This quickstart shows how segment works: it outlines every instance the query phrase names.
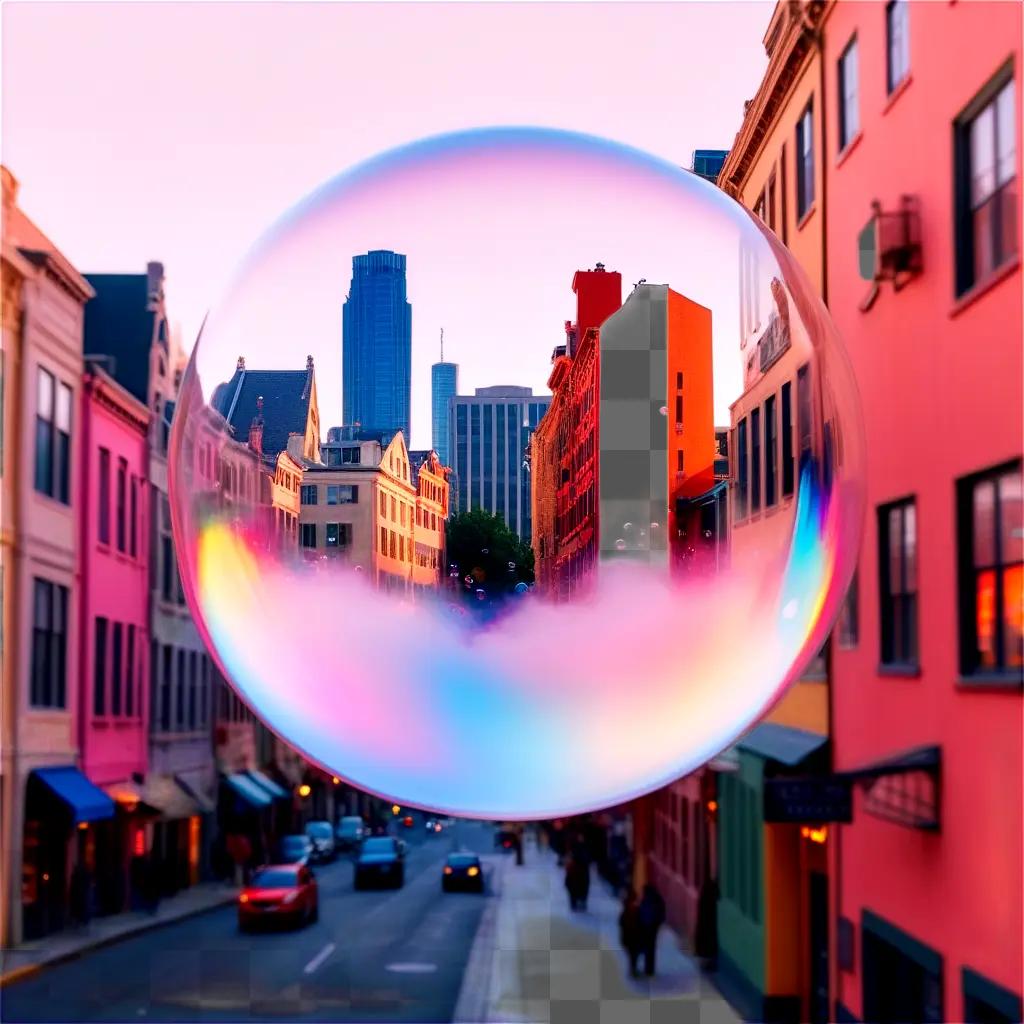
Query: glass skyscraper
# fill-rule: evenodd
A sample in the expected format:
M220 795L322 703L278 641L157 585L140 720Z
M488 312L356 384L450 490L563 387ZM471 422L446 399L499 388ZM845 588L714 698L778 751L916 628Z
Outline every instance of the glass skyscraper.
M406 256L387 250L376 250L354 257L351 286L343 308L343 417L346 424L371 432L382 432L388 440L401 430L409 444L411 375L411 306L407 300L406 283Z
M474 396L454 396L449 403L449 434L454 476L453 505L460 513L477 507L501 515L509 527L526 542L530 542L532 530L530 476L524 464L529 438L550 405L551 395L536 396L529 387L498 386L477 389Z
M458 364L442 361L432 365L431 383L432 405L432 447L437 453L442 464L446 466L452 466L449 439L449 401L457 394Z

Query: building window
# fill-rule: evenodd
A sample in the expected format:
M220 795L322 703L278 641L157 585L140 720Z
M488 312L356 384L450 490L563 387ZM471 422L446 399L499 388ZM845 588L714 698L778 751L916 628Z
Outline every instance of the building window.
M750 506L752 512L757 512L761 505L761 436L760 409L754 409L751 413L750 419L751 427L751 473Z
M105 448L99 448L98 488L98 541L103 544L109 544L110 540L110 451Z
M859 132L858 50L856 36L848 45L839 60L838 67L839 131L839 140L840 152L846 148Z
M327 504L332 505L358 503L358 485L328 485L327 490Z
M336 523L326 523L325 546L329 548L337 547L339 543L340 524Z
M397 557L397 543L395 531L389 531L389 555L392 559Z
M785 382L781 390L781 438L782 460L782 496L792 495L794 490L793 431L792 427L791 382Z
M380 516L385 517L387 513L387 496L382 492L379 493L379 512Z
M797 401L799 444L799 453L802 458L805 453L810 451L812 446L811 399L811 384L809 366L805 364L798 370L797 383Z
M1016 177L1017 124L1012 63L996 76L954 124L956 184L956 259L957 293L961 294L985 279L1015 256L1018 250L1018 201Z
M127 460L120 458L118 464L116 499L116 535L117 551L125 552L127 543L126 520Z
M70 440L72 392L68 386L57 381L52 374L39 366L37 380L36 445L35 460L35 489L65 504L70 504Z
M129 513L129 552L132 557L137 557L138 551L138 502L139 478L133 474L131 478Z
M747 421L745 417L738 425L737 462L737 498L736 519L742 519L747 515L748 503L748 458Z
M33 597L33 641L30 698L32 707L64 708L66 704L66 665L68 592L67 588L35 577Z
M806 108L797 125L796 140L797 172L797 218L802 219L814 202L814 160L813 137L813 100Z
M176 652L177 672L175 696L175 707L174 728L176 732L182 732L185 726L186 665L186 652L180 648Z
M305 523L301 525L301 546L305 548L316 548L316 523Z
M859 572L855 571L850 585L841 607L838 625L838 642L840 647L847 649L856 647L859 641Z
M916 666L918 661L916 551L916 507L913 498L878 507L879 544L879 574L881 630L881 659L883 664Z
M121 714L122 708L123 676L123 627L121 623L114 622L111 633L111 714L117 716Z
M964 675L979 673L1005 673L1020 678L1024 662L1024 507L1021 463L1017 462L958 483L958 522L961 670Z
M784 143L780 149L779 172L780 222L782 243L787 244L788 227L787 229L787 180L786 157L786 147Z
M887 63L887 89L890 95L909 73L909 3L905 0L890 0L886 7Z
M317 505L317 485L304 485L301 488L300 499L301 505Z
M776 396L771 396L766 399L764 407L765 423L765 506L770 507L777 503L776 485L778 440L777 435Z
M387 554L387 532L386 528L382 526L380 529L379 549L382 554Z
M94 649L93 662L94 666L93 695L93 715L98 716L106 715L107 661L108 621L105 617L96 617L94 625Z
M135 661L135 649L136 627L130 624L126 627L127 639L126 665L125 714L129 717L133 717L135 713L135 688L136 684Z
M162 652L162 665L160 715L160 728L163 733L171 730L171 698L172 682L173 650L171 646L164 645Z
M684 452L681 448L677 452L677 468L676 466L677 473L682 474L684 473Z
M170 536L164 535L161 539L161 596L164 601L170 602L175 599L173 594L175 567L172 540Z
M198 723L198 688L199 684L198 667L198 657L196 652L189 652L189 683L188 706L188 731L195 731Z

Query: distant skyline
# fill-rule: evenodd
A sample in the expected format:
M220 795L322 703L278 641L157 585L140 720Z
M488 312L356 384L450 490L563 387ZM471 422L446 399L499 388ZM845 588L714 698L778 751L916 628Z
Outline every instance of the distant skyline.
M82 272L144 273L148 259L166 266L169 317L189 350L205 315L251 242L285 210L333 175L385 149L428 135L485 124L534 124L589 132L637 146L687 167L694 148L729 148L767 63L761 41L773 6L769 2L709 4L402 4L400 18L391 4L6 4L1 8L3 161L20 181L22 206ZM557 303L540 309L521 350L514 352L489 335L489 320L453 293L432 306L420 300L446 268L429 269L409 258L409 298L415 308L412 342L412 445L426 448L431 438L430 366L437 361L439 329L445 327L445 357L460 365L460 390L509 383L544 393L551 350L573 311L572 266L565 269ZM324 427L341 421L340 343L334 356L315 350ZM340 273L334 285L340 337L341 306L349 278ZM305 366L306 348L296 341L294 368ZM373 82L372 108L354 101ZM584 55L594 74L581 75L580 60L565 55ZM370 247L395 248L399 241L380 237ZM604 252L586 252L584 264L608 258ZM619 267L633 281L646 269ZM167 59L154 60L154 43Z

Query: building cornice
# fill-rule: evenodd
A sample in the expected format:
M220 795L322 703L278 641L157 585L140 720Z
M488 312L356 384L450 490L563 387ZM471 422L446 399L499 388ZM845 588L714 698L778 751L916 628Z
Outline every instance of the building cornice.
M97 402L145 435L149 431L150 415L148 408L130 393L105 371L95 364L88 364L88 368L83 377L83 383L86 390Z
M744 118L718 178L719 187L735 198L739 197L762 147L805 63L813 48L815 33L822 23L826 0L779 0L764 40L770 57L769 66L754 98L745 105Z

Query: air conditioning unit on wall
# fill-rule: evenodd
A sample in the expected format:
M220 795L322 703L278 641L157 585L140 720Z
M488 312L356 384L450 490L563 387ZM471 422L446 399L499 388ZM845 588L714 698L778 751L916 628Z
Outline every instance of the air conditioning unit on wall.
M872 288L861 306L862 310L868 310L877 297L881 283L891 281L896 292L922 271L922 253L919 212L916 197L903 194L897 210L885 211L878 200L872 202L872 216L858 237L858 250L860 277L872 283Z

